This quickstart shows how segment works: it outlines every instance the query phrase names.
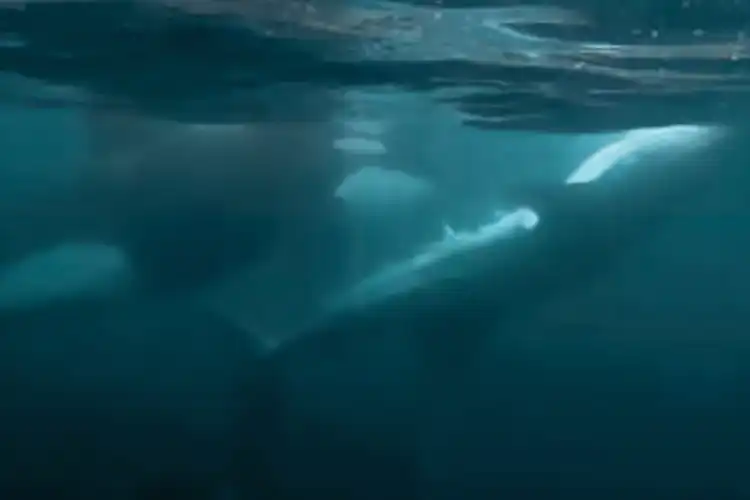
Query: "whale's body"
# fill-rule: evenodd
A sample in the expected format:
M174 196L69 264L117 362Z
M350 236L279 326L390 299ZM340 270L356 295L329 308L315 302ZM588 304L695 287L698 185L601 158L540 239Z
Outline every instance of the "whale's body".
M369 320L358 319L363 325L383 316L405 318L414 315L418 324L433 316L438 324L445 324L448 315L456 311L470 311L477 318L500 318L511 314L522 303L534 304L547 299L539 291L551 292L570 280L581 281L596 266L607 267L613 259L654 232L677 211L677 207L714 185L742 176L742 134L724 127L674 126L659 129L636 131L594 153L559 188L529 194L526 206L497 216L495 220L473 232L456 233L448 229L444 239L412 258L386 267L339 297L334 308L344 312L332 318L370 316ZM323 330L338 330L326 325Z
M234 326L231 312L204 315L195 304L162 305L132 301L49 311L6 321L0 341L2 380L11 381L0 394L11 417L3 427L2 442L12 442L24 460L3 456L13 473L0 477L0 493L27 490L33 493L66 491L70 498L92 498L117 485L133 499L168 498L187 487L197 499L214 499L226 488L239 498L306 498L312 488L336 498L418 498L420 485L420 430L440 389L429 384L451 383L442 398L461 388L462 374L483 344L508 319L533 313L534 308L584 284L614 264L626 251L654 235L672 219L677 205L691 202L711 186L742 178L744 163L738 152L745 139L734 131L712 127L684 127L625 137L619 146L632 149L595 181L562 185L556 191L529 195L527 209L499 219L472 234L451 234L409 263L397 264L335 300L328 317L267 352L255 345L247 332ZM378 416L377 433L367 422L340 417L360 407L372 408L375 391L364 373L383 343L401 338L413 345L408 362L395 356L386 359L402 377L394 387L410 386L402 406ZM316 384L342 386L333 401L316 391ZM95 445L112 433L128 439ZM55 414L64 401L69 417ZM171 410L155 402L175 400ZM199 405L198 417L185 407ZM197 449L202 459L189 458ZM112 460L99 460L106 451ZM32 498L5 494L3 498Z
M714 186L735 180L745 171L740 149L743 139L728 129L709 127L679 127L629 134L617 144L631 153L613 158L601 150L582 165L588 168L610 158L609 169L595 181L561 186L558 191L530 196L528 207L500 217L472 234L453 234L415 258L385 269L335 301L331 317L274 350L267 360L265 390L272 396L255 406L267 410L259 415L261 433L253 441L267 444L268 462L280 468L263 476L283 478L266 486L271 492L290 484L283 474L301 474L310 484L348 492L339 498L358 498L367 483L374 498L387 493L413 499L419 490L422 434L436 399L447 400L466 389L464 375L481 350L504 323L531 315L537 307L582 287L612 267L634 247L656 235L672 219L678 205L690 203ZM383 356L381 344L396 345L400 336L411 357L407 368L395 353L389 372L402 374L401 389L392 389L406 398L397 409L380 417L380 434L366 423L347 429L348 421L332 416L344 410L329 409L326 418L312 410L301 418L298 400L310 402L310 378L320 377L353 399L376 392L363 375L351 377L360 382L345 382L348 373L367 369L369 356ZM299 433L300 419L310 421L314 451L305 448L307 441ZM301 456L289 472L286 454ZM360 414L362 422L375 417Z
M170 122L134 115L111 113L92 113L86 127L89 145L86 164L77 170L77 177L58 189L51 188L37 199L19 200L0 216L0 264L4 265L61 244L101 244L117 246L128 255L144 288L161 290L205 284L242 264L264 262L291 238L319 229L329 239L337 239L336 218L340 210L334 194L345 174L341 157L333 147L335 126L326 122L207 125Z

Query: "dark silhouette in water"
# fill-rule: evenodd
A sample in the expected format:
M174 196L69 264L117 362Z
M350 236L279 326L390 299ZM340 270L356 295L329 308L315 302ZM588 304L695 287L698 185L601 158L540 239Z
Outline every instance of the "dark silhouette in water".
M467 239L446 242L432 250L429 266L382 276L347 295L326 320L268 353L253 343L251 335L193 304L137 300L60 306L3 318L0 371L4 417L0 488L3 498L25 500L47 494L49 498L121 498L125 499L219 498L222 491L237 498L305 498L313 492L335 498L420 498L427 490L423 452L437 408L452 405L469 386L468 371L499 325L530 315L544 304L585 284L611 267L623 254L654 235L673 217L675 205L688 203L712 187L744 179L743 136L726 130L682 127L655 136L625 139L640 145L614 161L616 168L596 182L562 187L530 198L540 218L534 230L521 230L513 238L495 224ZM384 401L381 415L374 385L390 387L399 403ZM571 490L539 486L544 498L567 498ZM406 359L384 345L410 345ZM383 374L384 367L395 380L369 379ZM354 418L362 410L375 424ZM471 497L485 498L486 493L464 490ZM319 392L322 385L336 394ZM618 489L619 498L632 498Z
M0 262L7 262L62 243L109 243L125 250L133 263L144 289L162 291L202 285L243 264L262 262L301 234L312 235L306 247L313 254L317 243L329 253L343 252L343 221L343 210L333 194L345 175L343 160L333 148L337 126L323 119L336 111L335 103L330 102L321 123L275 123L235 125L194 125L160 121L135 115L91 112L89 123L90 159L74 189L60 189L41 200L21 201L16 211L8 210L2 225L3 240L0 244Z

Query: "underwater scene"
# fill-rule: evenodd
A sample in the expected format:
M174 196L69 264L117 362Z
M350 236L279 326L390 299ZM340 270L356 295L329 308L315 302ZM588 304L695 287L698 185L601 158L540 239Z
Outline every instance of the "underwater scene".
M750 0L0 0L0 500L747 500L750 491Z

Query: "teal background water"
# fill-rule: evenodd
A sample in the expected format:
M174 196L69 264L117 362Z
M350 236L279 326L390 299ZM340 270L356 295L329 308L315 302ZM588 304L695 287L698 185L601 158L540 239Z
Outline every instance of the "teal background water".
M420 428L420 496L431 499L524 498L746 498L750 493L746 477L750 462L750 342L748 338L750 282L750 237L745 226L749 207L744 186L730 186L675 209L679 216L666 231L622 258L619 264L590 283L570 283L570 293L529 313L502 323L463 390L449 389L428 416L412 406L418 392L412 346L397 328L360 345L355 352L322 353L300 360L289 401L307 418L384 443L403 439L404 429ZM207 387L219 387L232 374L221 368L227 350L212 351L199 342L184 344L200 320L176 320L184 311L135 309L103 332L114 333L111 345L68 342L85 328L101 329L101 322L67 315L16 327L15 335L36 335L40 351L15 350L6 342L0 366L23 362L40 377L53 376L70 383L56 395L31 392L27 397L38 402L37 420L45 417L43 409L63 410L72 400L54 397L76 394L76 407L91 408L85 397L101 390L111 413L81 423L75 411L59 415L70 420L64 428L82 433L85 443L101 442L152 472L165 463L184 474L222 461L234 399L208 400L196 378ZM478 177L497 168L498 183L520 177L542 183L560 172L566 157L582 157L597 145L581 144L579 139L541 139L522 134L502 136L414 122L394 144L391 161L442 164L446 172L460 168ZM86 159L87 144L80 117L69 111L23 111L8 108L0 116L0 196L4 207L70 184ZM300 417L298 434L277 446L289 452L285 472L302 489L346 481L346 466L339 457L326 458L303 431L308 422ZM12 427L27 460L37 460L34 441L50 439L33 426ZM91 368L99 382L116 378L118 386L97 385L73 369L102 354L119 361ZM174 424L191 431L193 442L180 434L157 450L151 448L153 437ZM125 480L104 468L91 471L91 482L113 484ZM159 401L156 424L139 420L143 402ZM398 497L406 487L395 483L381 489ZM109 436L108 418L116 418L118 437ZM169 378L159 374L160 362L168 363ZM131 407L122 402L127 396L142 402ZM164 315L170 330L152 319ZM144 362L144 344L154 357ZM67 448L57 450L73 464ZM149 338L164 341L154 348Z

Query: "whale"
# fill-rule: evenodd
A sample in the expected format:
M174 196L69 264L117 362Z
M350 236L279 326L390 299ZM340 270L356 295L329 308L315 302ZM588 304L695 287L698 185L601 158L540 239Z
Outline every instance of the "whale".
M346 174L342 157L332 145L336 132L336 124L318 123L203 124L170 122L133 113L90 112L84 116L84 131L88 144L83 164L65 168L73 170L64 186L46 188L41 194L12 202L0 215L0 260L4 265L17 262L31 254L65 244L111 245L125 252L144 290L160 291L191 287L215 279L237 266L248 262L262 263L278 252L279 247L295 248L289 241L319 230L319 238L308 237L311 242L341 240L340 228L336 227L342 208L334 192ZM334 254L334 244L327 251Z
M135 298L50 306L3 317L0 353L5 422L2 433L0 492L7 498L92 498L105 494L126 499L303 498L311 489L340 498L418 498L423 484L421 451L435 399L448 398L467 387L466 373L488 340L502 333L502 325L586 284L685 213L675 210L712 190L745 179L744 136L724 127L681 126L634 132L596 152L554 190L525 194L475 230L445 230L444 237L409 259L392 263L356 285L330 297L327 313L281 343L261 344L238 319L244 311L212 308L205 299L158 301ZM406 395L395 404L381 401L367 373L375 366L387 366L397 377L387 387ZM406 361L382 346L390 342L410 344ZM350 417L358 411L377 411L377 425Z
M536 308L583 288L627 256L628 252L656 235L677 215L676 205L689 203L713 186L738 181L744 174L742 141L726 128L681 126L635 132L590 156L555 192L528 196L528 205L501 215L493 222L467 234L448 232L443 240L415 258L389 267L333 301L332 310L339 312L277 350L268 370L274 397L286 391L294 394L315 369L299 369L312 364L308 357L314 352L319 364L332 363L333 355L367 357L361 352L376 349L378 338L407 337L417 374L410 372L413 393L394 419L388 435L368 443L366 429L359 434L361 467L375 471L391 471L390 481L418 490L420 435L436 402L449 400L466 389L473 362L506 322L533 315ZM272 403L257 403L272 414L266 416L261 439L268 438L267 452L273 457L279 456L278 443L288 442L295 417L287 400L281 397L274 412ZM316 462L327 455L327 448L344 445L323 443L319 452L309 454L305 467L333 475L341 465L328 469ZM351 360L339 362L342 378L358 364ZM364 473L351 471L353 499ZM370 485L378 473L370 472ZM407 475L414 483L403 484ZM295 453L305 453L290 444ZM346 396L356 398L356 390ZM278 434L268 431L275 426Z
M723 127L680 126L634 132L590 156L555 192L528 196L528 206L498 214L495 220L470 233L447 230L444 238L413 258L391 265L331 301L330 316L271 350L265 364L260 401L254 405L255 429L262 429L253 442L250 462L267 466L248 489L262 485L269 497L281 490L292 496L288 484L298 484L284 475L293 454L292 466L312 487L329 488L342 498L389 494L413 499L420 489L420 435L436 400L448 400L467 387L465 377L477 355L507 321L532 314L537 307L587 284L627 255L628 251L658 233L677 213L674 206L690 202L712 187L739 181L744 174L741 136ZM407 336L413 363L405 372L411 376L409 399L386 420L387 431L373 432L370 425L353 431L351 421L326 419L310 410L301 422L294 397L313 392L308 381L319 371L333 371L328 382L355 400L372 386L355 384L348 392L339 378L351 377L370 350L378 351L378 343ZM305 424L313 428L305 439L298 429ZM304 449L316 442L314 451Z

